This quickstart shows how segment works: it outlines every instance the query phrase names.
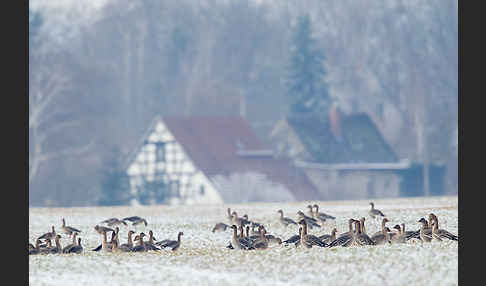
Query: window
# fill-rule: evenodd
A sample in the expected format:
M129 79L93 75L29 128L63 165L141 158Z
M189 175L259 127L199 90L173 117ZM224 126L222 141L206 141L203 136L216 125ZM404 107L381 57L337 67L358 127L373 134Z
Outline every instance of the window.
M165 162L166 160L166 148L165 143L161 142L157 142L156 144L155 142L156 148L156 162Z
M172 194L172 196L176 197L180 197L180 184L179 180L171 180L170 183L170 190Z
M204 185L201 185L200 188L200 195L204 195L205 194L205 190Z

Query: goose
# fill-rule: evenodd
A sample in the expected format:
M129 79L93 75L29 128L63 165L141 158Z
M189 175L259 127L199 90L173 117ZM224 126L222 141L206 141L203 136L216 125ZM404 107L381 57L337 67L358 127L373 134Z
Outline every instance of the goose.
M228 248L235 249L247 249L249 248L245 245L241 243L241 237L238 236L237 231L238 227L234 224L230 227L234 230L233 231L230 244L229 246L232 246Z
M145 247L149 250L153 250L157 251L160 250L159 248L155 246L154 241L156 241L155 237L153 235L153 231L151 230L149 230L149 238L147 242L144 242Z
M102 227L103 226L100 227L96 226L95 229L98 233L102 235L103 239L102 238L102 243L100 244L95 248L90 251L99 251L103 249L103 248L104 243L106 247L105 251L110 251L110 250L112 247L112 243L117 237L116 231L110 228ZM106 234L108 231L112 231L111 239L110 242L107 242L106 238Z
M315 212L314 212L316 217L322 221L325 221L326 219L330 219L334 220L335 218L336 217L320 212L319 211L319 206L316 204L314 204Z
M131 251L133 247L132 236L135 232L133 230L129 230L128 232L127 243L119 245L118 248L122 251L126 252Z
M353 218L353 221L354 229L350 232L349 239L344 242L344 243L340 245L344 247L356 246L360 245L357 239L357 238L359 234L360 221L358 220L354 220Z
M335 240L336 239L336 235L337 229L335 228L333 228L331 232L331 234L325 234L318 237L320 240L328 244Z
M45 247L41 247L40 249L40 253L42 254L46 254L50 253L50 251L52 247L52 243L50 238L46 238L45 241L47 245Z
M58 233L55 237L55 246L50 248L49 251L49 253L57 254L62 252L62 247L60 241L61 237Z
M282 242L282 240L280 238L270 234L267 234L267 232L264 226L261 226L262 228L263 233L269 244L271 243L274 244L281 244Z
M312 205L308 205L307 207L309 210L307 211L307 215L310 217L315 219L316 218L315 216L315 212L314 214Z
M35 244L32 249L29 249L29 255L33 255L41 253L40 252L40 239L36 239Z
M129 217L123 218L123 221L127 220L131 222L133 226L140 224L142 224L143 223L146 227L148 223L147 222L145 219L138 216L131 216Z
M297 225L297 223L293 220L287 217L284 217L282 208L281 210L280 208L277 212L280 213L279 221L282 225L286 227L290 224Z
M111 228L102 226L96 225L94 228L96 232L100 233L98 234L103 234L103 232L114 232L115 230Z
M69 249L67 253L74 253L79 254L83 252L83 248L81 244L81 238L78 238L78 242L77 245L74 246Z
M362 230L362 226L364 226L364 220L360 220L357 224L356 239L356 243L361 246L366 245L376 245L376 243Z
M430 215L429 213L429 219L433 221L431 222L434 224L432 228L432 233L436 236L443 239L447 239L451 240L458 241L458 236L453 234L448 231L444 229L439 229L439 225L437 216L435 214L431 213Z
M256 231L255 230L256 225L255 224L251 224L251 228L250 235L252 236L259 235L259 233L260 232Z
M299 210L297 213L298 219L297 219L298 221L305 220L309 228L311 229L314 227L321 227L314 218L307 216L301 211Z
M392 228L397 229L398 233L391 238L391 242L394 243L406 243L406 239L403 230L400 225L397 224Z
M135 238L135 241L137 241L137 245L133 247L131 251L134 252L144 252L148 251L148 249L145 244L143 240L146 235L144 234L146 233L141 232L139 236L138 234Z
M301 231L302 231L302 227L299 227L299 234L294 235L292 236L288 239L284 241L283 242L287 244L292 243L296 243L300 241Z
M353 225L356 220L355 220L351 218L348 221L349 231L340 235L340 236L329 244L328 247L333 247L341 245L342 246L347 243L352 239L354 231L353 230Z
M226 229L230 226L224 223L220 222L221 223L215 223L217 224L213 227L212 231L213 233L217 231L226 231Z
M265 232L262 226L259 227L260 234L260 238L257 240L253 242L252 248L257 249L264 249L268 248L269 243L267 237L265 236Z
M380 216L384 217L385 215L379 210L374 208L374 203L372 202L368 203L371 205L371 209L369 210L369 214L373 219L377 216Z
M39 237L37 238L40 239L45 239L43 240L49 239L53 239L56 235L55 227L53 225L52 227L52 231L50 232L45 233Z
M172 249L172 251L176 251L179 247L180 249L181 241L181 237L183 234L183 232L180 232L179 231L177 240L173 240L167 241L159 246L162 248L164 248L168 247Z
M233 218L232 223L238 226L242 225L245 226L245 225L250 223L249 221L244 218L242 218L238 217L238 215L236 211L233 211L232 216L233 214Z
M70 226L66 226L65 220L66 219L62 218L62 231L66 234L70 236L74 233L78 233L82 232L80 230Z
M306 247L306 248L310 248L314 245L317 245L322 247L326 247L328 245L327 244L323 242L317 237L313 235L308 234L307 231L307 221L304 219L299 221L299 224L303 225L302 226L302 233L300 237L300 244Z
M103 221L100 223L105 223L109 226L113 226L123 224L123 225L127 226L127 224L124 220L120 220L117 218L110 218L108 219Z
M421 224L420 233L419 233L422 243L425 242L431 242L432 238L432 236L425 233L425 226L427 222L424 218L421 218L418 222Z
M242 224L238 227L240 231L239 239L240 243L241 244L248 248L252 248L252 246L253 240L252 240L248 237L246 237L244 232ZM258 227L261 228L263 227Z
M255 225L257 227L261 226L259 225L263 225L262 223L254 222L255 221L250 221L247 214L245 214L241 217L244 219L244 223L246 224Z
M385 217L384 219L383 217L381 228L382 226L382 231L373 235L371 238L375 243L377 245L385 244L387 243L391 243L390 238L390 237L386 224L386 223L390 221Z
M368 233L366 233L365 224L365 219L363 216L360 220L360 232L366 234Z
M76 246L77 240L76 241L77 233L74 233L72 237L72 243L66 246L62 249L62 253L68 253L69 250L74 246Z

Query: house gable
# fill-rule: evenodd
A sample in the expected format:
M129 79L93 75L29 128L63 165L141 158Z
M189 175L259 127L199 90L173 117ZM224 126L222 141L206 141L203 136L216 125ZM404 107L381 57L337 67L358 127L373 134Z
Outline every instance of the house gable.
M143 140L132 157L127 170L130 180L131 191L135 194L139 188L143 188L146 183L162 181L167 188L168 195L170 199L169 203L183 202L188 204L195 203L221 203L222 199L210 180L205 175L193 162L184 149L164 123L159 116L154 121Z

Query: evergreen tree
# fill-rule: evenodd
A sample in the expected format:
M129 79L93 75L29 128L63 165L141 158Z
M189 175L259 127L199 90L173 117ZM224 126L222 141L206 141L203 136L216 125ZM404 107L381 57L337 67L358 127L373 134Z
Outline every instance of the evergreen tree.
M103 173L100 185L101 189L101 196L98 202L99 205L107 206L118 205L127 205L132 198L130 191L128 174L125 169L123 169L121 162L121 153L118 148L114 148L109 157L105 160Z
M287 94L290 101L290 111L291 115L313 114L325 117L331 101L328 90L328 85L323 81L326 74L323 64L325 58L316 45L316 41L312 36L312 26L310 18L307 14L299 17L296 25L292 33L290 56L290 63L288 71L287 86Z

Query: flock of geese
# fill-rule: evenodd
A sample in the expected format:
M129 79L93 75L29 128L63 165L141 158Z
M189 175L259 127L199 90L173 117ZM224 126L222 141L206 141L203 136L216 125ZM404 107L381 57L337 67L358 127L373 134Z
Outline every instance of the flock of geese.
M308 205L308 212L297 211L297 221L285 216L282 209L278 210L280 223L285 227L292 225L299 226L299 233L285 240L269 233L262 223L250 221L247 214L239 217L237 212L227 208L227 219L229 223L216 223L211 232L232 230L232 238L226 247L230 249L250 250L265 249L274 244L287 246L292 243L297 247L311 248L312 246L329 247L343 246L341 247L403 243L413 239L422 243L434 241L451 240L458 241L458 236L444 229L440 229L437 216L431 212L428 216L428 220L421 218L416 222L420 224L419 230L405 231L405 224L396 224L391 231L385 224L390 220L379 210L374 208L374 203L370 202L371 209L367 212L372 219L381 218L381 229L373 234L368 234L365 227L365 216L359 219L349 218L348 223L348 231L337 235L338 230L334 227L330 233L317 236L309 233L308 229L321 228L321 224L329 220L335 220L334 216L319 211L318 204ZM100 251L117 253L122 252L137 252L158 251L165 248L175 251L180 248L183 232L179 232L176 240L168 239L157 241L151 229L148 233L148 240L144 241L146 234L142 232L132 237L136 233L132 230L127 231L127 243L121 244L119 237L120 225L128 226L127 222L131 222L133 227L140 224L147 226L147 220L138 216L132 216L121 219L112 218L99 222L107 226L97 225L93 228L101 237L101 243L90 251ZM34 245L29 242L29 255L40 254L53 254L68 253L81 254L84 250L81 243L80 230L67 225L63 217L61 229L62 233L72 237L72 243L64 247L61 246L61 235L56 232L53 225L51 231L39 236L35 241ZM111 237L108 242L107 236L111 231Z

